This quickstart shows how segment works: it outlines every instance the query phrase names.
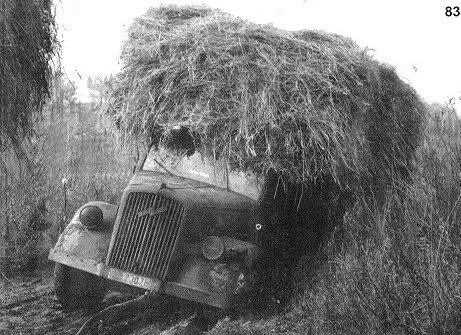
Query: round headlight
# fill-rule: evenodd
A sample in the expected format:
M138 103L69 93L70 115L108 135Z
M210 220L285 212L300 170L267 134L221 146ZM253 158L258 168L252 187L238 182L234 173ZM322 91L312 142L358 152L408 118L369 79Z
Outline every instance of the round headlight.
M94 229L96 228L102 223L103 219L103 214L102 210L98 207L93 205L88 205L90 206L85 206L80 212L79 216L80 222L84 225L89 229Z
M224 244L220 237L214 236L210 236L203 241L202 244L201 250L204 257L209 260L215 260L222 256L222 255L224 251Z

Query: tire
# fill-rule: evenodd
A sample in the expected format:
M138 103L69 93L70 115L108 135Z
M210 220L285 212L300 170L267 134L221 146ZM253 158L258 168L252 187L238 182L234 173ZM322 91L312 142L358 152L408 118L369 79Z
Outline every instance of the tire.
M58 263L56 263L54 271L55 289L55 293L58 301L64 309L94 308L101 304L106 292L106 284L104 279L89 273Z

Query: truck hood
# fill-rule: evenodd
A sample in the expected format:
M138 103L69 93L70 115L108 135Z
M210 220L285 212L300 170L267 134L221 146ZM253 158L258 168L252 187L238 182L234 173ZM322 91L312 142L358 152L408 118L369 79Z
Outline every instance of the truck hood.
M166 173L147 171L142 171L135 174L129 182L127 189L136 189L163 194L187 202L191 202L200 207L223 207L234 210L253 210L257 205L257 201L241 194L205 183L191 179L170 175Z
M142 171L135 174L125 190L125 196L131 192L140 192L155 193L175 200L183 204L187 213L187 220L184 224L189 233L189 241L198 240L210 235L224 235L248 241L253 240L256 225L261 224L260 220L262 216L257 201L241 194L195 180L152 171Z

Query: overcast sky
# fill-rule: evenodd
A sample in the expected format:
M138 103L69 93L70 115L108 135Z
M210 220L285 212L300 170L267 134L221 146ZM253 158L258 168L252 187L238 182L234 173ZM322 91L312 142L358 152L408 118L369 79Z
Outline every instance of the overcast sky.
M172 3L181 4L204 4L215 7L258 23L271 23L275 26L286 30L317 29L340 34L353 38L359 45L371 48L376 59L396 66L399 74L408 82L413 85L427 102L445 102L450 97L461 97L461 17L445 17L445 7L449 5L461 7L461 0L444 1L440 0L393 0L373 2L369 0L263 0L192 0L178 1L132 0L128 1L104 0L59 0L57 16L62 42L62 60L64 68L70 79L76 81L83 100L86 77L116 73L120 66L118 59L127 28L135 17L142 15L149 7ZM458 100L457 110L460 111L461 100Z

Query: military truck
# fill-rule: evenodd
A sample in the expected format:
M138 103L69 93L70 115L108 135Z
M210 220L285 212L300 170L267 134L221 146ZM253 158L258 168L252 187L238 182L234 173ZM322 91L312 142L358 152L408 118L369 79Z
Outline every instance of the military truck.
M109 282L114 281L152 292L157 292L224 309L230 308L251 290L256 280L255 268L262 253L259 240L263 224L258 202L264 180L251 173L230 170L226 164L216 159L212 161L193 149L181 150L173 146L168 148L151 147L140 160L130 181L124 190L119 205L96 201L86 203L78 209L49 254L49 259L55 262L55 290L58 301L66 308L96 305L103 299ZM188 133L184 127L175 127L176 133Z

